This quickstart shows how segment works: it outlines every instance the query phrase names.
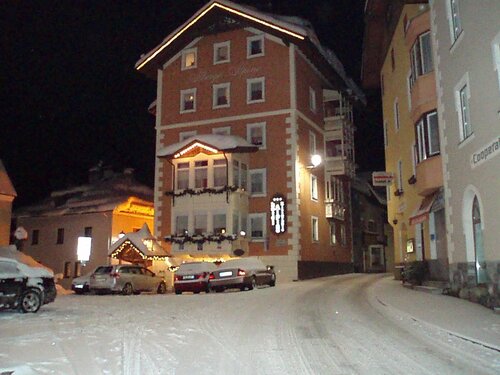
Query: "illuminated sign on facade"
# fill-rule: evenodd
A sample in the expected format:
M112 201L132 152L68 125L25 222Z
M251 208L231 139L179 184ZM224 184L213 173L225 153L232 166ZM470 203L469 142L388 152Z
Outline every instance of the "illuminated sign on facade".
M272 229L275 234L280 234L286 232L287 213L286 208L286 200L284 196L280 194L275 194L272 199L270 203L270 217Z

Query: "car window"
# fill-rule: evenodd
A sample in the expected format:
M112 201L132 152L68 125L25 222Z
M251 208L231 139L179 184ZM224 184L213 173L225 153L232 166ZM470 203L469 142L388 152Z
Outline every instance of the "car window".
M100 266L102 267L98 267L95 272L97 274L107 274L111 273L112 270L112 266Z
M10 274L9 275L15 274L19 274L19 271L16 266L15 263L9 262L0 261L0 275Z

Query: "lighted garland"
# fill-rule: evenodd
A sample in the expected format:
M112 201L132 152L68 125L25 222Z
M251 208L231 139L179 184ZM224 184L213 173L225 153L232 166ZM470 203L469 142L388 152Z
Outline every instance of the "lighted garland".
M178 197L188 195L195 196L205 194L221 194L227 192L234 192L239 188L235 186L225 186L219 189L211 188L204 188L195 190L190 188L185 189L178 193L174 191L166 191L165 194L167 196Z
M164 260L168 257L167 255L163 256L159 255L149 256L144 255L141 251L128 240L126 240L115 250L113 252L110 256L113 258L118 259L119 254L128 247L132 249L137 253L138 253L143 260Z
M165 241L177 244L194 243L198 244L202 244L208 242L215 242L232 241L236 240L237 236L235 235L227 235L221 234L219 235L209 235L205 236L201 235L189 236L190 235L178 236L172 235L164 237Z

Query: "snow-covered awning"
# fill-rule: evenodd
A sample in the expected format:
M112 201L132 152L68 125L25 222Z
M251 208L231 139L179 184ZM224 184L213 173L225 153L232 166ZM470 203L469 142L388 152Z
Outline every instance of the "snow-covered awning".
M121 259L135 263L136 261L153 260L160 260L170 257L161 246L157 238L152 235L146 223L140 230L136 232L131 232L127 233L110 246L109 252L109 256L113 258Z
M244 139L238 136L213 134L207 134L203 135L196 135L188 138L182 141L163 148L158 151L157 156L170 159L179 157L197 148L199 148L202 152L216 154L220 152L229 153L239 153L256 152L258 147L248 142Z

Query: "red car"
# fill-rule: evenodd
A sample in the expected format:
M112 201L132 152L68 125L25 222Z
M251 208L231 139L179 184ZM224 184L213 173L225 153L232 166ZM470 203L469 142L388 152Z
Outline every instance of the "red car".
M217 269L217 267L214 263L206 262L191 262L181 264L178 270L176 271L174 279L174 286L175 294L181 294L184 292L192 292L196 294L202 292L202 291L207 293L210 291L209 284L209 274Z

